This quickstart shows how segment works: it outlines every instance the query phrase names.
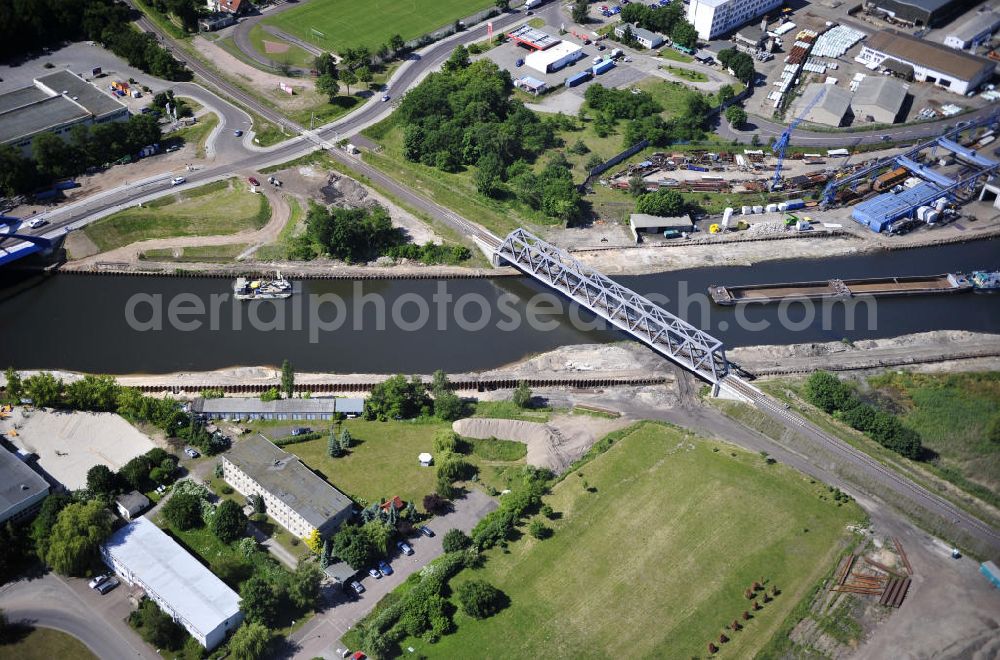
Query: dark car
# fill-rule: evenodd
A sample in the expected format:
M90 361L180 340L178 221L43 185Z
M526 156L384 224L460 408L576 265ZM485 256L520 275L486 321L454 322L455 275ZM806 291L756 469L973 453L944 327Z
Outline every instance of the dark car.
M308 434L311 432L311 428L307 427L297 427L292 430L291 435L295 436L299 436Z
M104 581L95 587L97 591L103 595L106 594L118 586L120 582L116 577L112 577L109 579Z
M355 580L351 582L349 586L353 590L355 594L359 595L364 593L365 589L361 583Z
M381 572L383 576L387 576L392 575L393 571L390 565L384 561L380 561L378 567L379 571Z
M427 537L433 537L435 536L434 532L425 526L421 526L417 529L421 534Z

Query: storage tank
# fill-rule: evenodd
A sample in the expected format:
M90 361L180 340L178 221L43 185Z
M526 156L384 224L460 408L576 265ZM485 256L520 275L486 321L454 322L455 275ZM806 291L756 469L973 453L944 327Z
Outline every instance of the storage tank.
M916 218L921 221L926 221L927 214L932 208L928 206L921 206L917 208L916 214Z
M730 218L732 217L734 210L732 207L726 207L723 214L722 225L723 228L728 228L729 226Z
M745 205L741 207L741 214L743 215L747 215L752 213L752 208L749 206Z
M942 212L946 207L948 202L947 198L942 197L936 200L934 207L937 212Z
M778 204L776 203L771 203L766 206L766 212L769 213L773 213L778 211Z
M786 202L782 202L777 204L777 210L781 212L787 211L788 207Z
M753 213L758 214L760 214L764 212L764 207L760 205L754 205L753 208Z
M933 224L937 222L940 218L940 213L933 209L929 208L924 217L925 222L929 224Z

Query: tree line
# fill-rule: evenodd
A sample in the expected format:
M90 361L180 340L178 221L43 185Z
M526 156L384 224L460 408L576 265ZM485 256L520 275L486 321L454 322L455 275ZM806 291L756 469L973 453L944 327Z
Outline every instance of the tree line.
M816 371L808 378L805 388L805 396L809 402L863 433L883 446L913 460L920 460L922 453L922 442L919 433L903 424L897 417L861 400L850 386L828 372Z
M136 67L155 76L169 80L190 80L190 72L157 43L154 36L138 32L131 23L133 16L132 11L127 5L111 0L19 0L15 3L8 2L0 4L0 33L5 36L0 42L0 60L19 57L43 47L68 41L91 40L98 42Z
M159 142L163 135L156 119L148 115L137 115L124 122L110 122L92 125L77 125L71 129L68 140L52 133L43 133L35 137L32 146L33 159L23 156L20 149L7 145L0 145L0 192L6 195L26 194L57 179L79 175L93 167L102 167L128 156L134 155L144 147Z

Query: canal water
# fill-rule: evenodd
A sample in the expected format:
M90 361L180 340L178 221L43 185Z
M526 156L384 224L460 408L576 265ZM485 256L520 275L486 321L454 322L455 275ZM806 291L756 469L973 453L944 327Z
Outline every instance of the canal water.
M564 345L617 341L627 336L547 290L529 278L485 280L304 281L296 283L297 295L284 301L230 301L231 282L227 279L77 275L30 275L0 271L0 367L64 369L115 374L209 370L234 366L277 365L287 358L301 371L427 373L439 368L452 372L486 369ZM623 285L653 297L665 307L722 340L728 347L875 338L940 329L1000 332L1000 294L964 294L881 299L874 305L758 305L740 309L713 305L707 295L707 286L925 274L1000 268L1000 241L978 241L965 244L816 260L775 261L748 267L709 267L663 274L615 278Z

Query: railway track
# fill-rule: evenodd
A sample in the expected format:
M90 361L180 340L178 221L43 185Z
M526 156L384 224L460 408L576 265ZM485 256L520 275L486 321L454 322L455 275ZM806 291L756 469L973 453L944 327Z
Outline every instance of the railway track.
M896 491L919 503L923 508L947 518L951 523L965 526L987 539L992 545L1000 546L1000 534L992 527L887 467L845 442L826 433L750 384L735 376L728 375L719 382L766 413L779 418L789 427L807 432L807 436L817 437L829 448L859 465L866 471L884 482L891 483Z

